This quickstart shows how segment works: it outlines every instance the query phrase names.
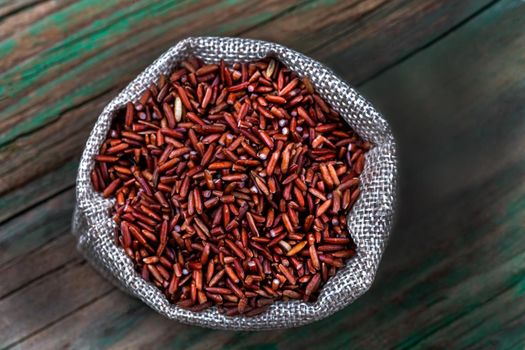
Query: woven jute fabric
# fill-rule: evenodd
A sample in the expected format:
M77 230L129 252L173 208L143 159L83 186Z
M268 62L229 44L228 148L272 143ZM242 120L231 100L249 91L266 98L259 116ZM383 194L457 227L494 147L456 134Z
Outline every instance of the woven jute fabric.
M394 138L387 123L368 101L321 63L280 45L263 41L235 38L197 37L180 41L149 66L106 106L98 118L85 147L80 163L76 185L76 205L73 222L73 234L77 237L79 250L94 267L121 289L138 298L162 315L184 323L217 329L248 330L281 329L303 325L326 317L350 304L371 286L391 229L394 211L397 169ZM268 56L275 57L301 76L307 76L313 83L318 93L336 109L348 124L364 139L372 142L374 146L366 155L366 164L361 177L361 196L348 215L348 228L357 246L357 254L324 285L316 302L286 301L275 302L265 313L255 317L234 316L230 317L220 314L215 307L199 312L192 312L170 304L158 288L142 279L134 269L131 260L115 242L114 237L115 224L112 219L111 210L114 200L104 199L100 193L95 192L90 180L90 172L94 166L94 160L107 134L115 111L130 101L137 101L144 90L162 74L169 74L178 62L193 54L208 63L218 63L220 59L230 62L249 62Z

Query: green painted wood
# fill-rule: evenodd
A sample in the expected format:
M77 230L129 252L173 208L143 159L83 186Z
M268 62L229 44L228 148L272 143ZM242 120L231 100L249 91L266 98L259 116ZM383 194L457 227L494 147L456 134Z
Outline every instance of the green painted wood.
M114 289L87 265L81 263L73 249L75 239L67 234L74 197L71 189L74 173L69 165L75 163L93 118L93 105L101 107L119 88L112 85L95 85L84 103L73 105L55 121L39 126L0 149L0 159L10 170L0 175L1 182L17 183L19 188L13 193L8 185L0 204L10 207L0 230L0 270L9 280L0 297L0 348L10 344L17 348L143 348L237 349L250 347L274 349L317 348L478 348L523 348L525 329L525 202L524 115L525 69L521 53L525 51L525 8L521 1L503 0L485 8L480 1L462 16L447 12L462 8L455 2L437 2L417 11L416 3L400 3L394 7L396 15L387 16L391 3L369 1L364 4L374 9L353 26L378 34L370 28L399 28L401 38L412 37L411 45L388 49L402 54L368 71L371 76L403 58L403 52L419 52L362 85L363 91L388 117L398 137L401 163L401 195L398 222L376 281L370 292L346 309L327 319L302 328L275 332L247 333L213 331L167 321L137 301ZM42 82L50 87L45 96L68 96L75 84L60 79L60 69L68 70L72 62L57 62ZM289 23L297 8L289 8L258 23L261 37L273 26ZM126 64L130 56L120 48L103 57L111 62L99 64L92 74L99 74L115 63ZM333 9L351 17L339 3L303 4L305 9L312 8L311 16ZM353 51L341 44L341 54L333 53L333 60L340 56L342 76L352 76L354 68L343 64ZM439 25L443 32L462 24L435 43L438 36L424 26L425 21ZM136 62L122 69L123 77L130 79L138 61L147 63L148 53L144 51ZM43 97L27 109L35 112L51 103ZM224 19L224 32L230 32L229 23L238 26L239 20ZM75 130L73 140L60 136L63 130ZM159 42L153 42L147 49L160 51ZM26 60L39 60L39 54L31 54ZM416 37L409 29L419 23ZM101 54L97 51L86 54L93 59ZM66 185L60 182L60 174L65 174ZM282 39L294 36L288 32L283 32ZM362 50L374 52L374 44ZM31 160L39 171L31 172ZM336 28L328 23L317 28ZM81 68L79 77L90 75ZM201 23L207 14L198 12ZM391 20L405 14L404 20ZM439 19L450 22L448 28ZM13 177L25 177L18 183ZM369 13L358 6L360 13ZM477 15L463 23L473 13Z
M17 73L0 74L0 79L6 83L0 87L6 90L8 98L0 101L1 116L8 117L0 125L0 130L12 132L13 123L19 120L29 121L34 127L33 133L17 138L0 149L0 160L5 166L0 169L0 193L4 193L64 164L73 155L78 156L97 115L113 96L148 64L177 39L185 36L194 29L202 34L212 34L213 28L236 14L251 9L252 19L244 24L238 23L237 30L250 26L260 12L258 19L263 21L294 6L286 3L276 2L263 6L227 3L221 11L204 3L191 5L178 4L175 11L167 12L169 18L150 18L151 4L142 4L140 9L125 6L125 11L110 15L116 7L101 7L99 12L91 9L92 3L87 1L83 9L80 3L57 12L19 34L18 40L22 46L27 42L42 42L40 49L45 51L27 60L22 49L12 51L13 62L20 60L24 63L13 68ZM46 25L53 28L54 23L67 23L70 18L73 26L78 25L75 41L69 36L66 41L50 47L54 40L45 40L49 30L42 30ZM27 86L17 75L24 66L30 69L19 74L30 76L38 91L28 91ZM93 22L90 16L77 16L89 6L91 12L96 12L95 18L106 15L110 17ZM34 79L32 72L37 67L41 70L39 74L44 76L43 80ZM15 106L11 103L18 98L16 91L20 91L24 97ZM90 84L84 84L79 88L78 83L83 80L90 81L94 76L99 76ZM61 34L65 39L70 27L66 26ZM5 52L6 40L0 46L0 52ZM175 38L170 35L161 36L167 32L178 34ZM74 66L65 77L64 71ZM59 69L53 70L53 65L60 65ZM184 28L179 34L176 30L180 27ZM137 28L133 20L142 26ZM52 116L52 121L47 120L47 116ZM34 157L43 152L43 157ZM138 31L135 37L130 35ZM85 17L86 21L78 20Z
M24 28L58 10L71 4L72 0L53 1L45 0L9 0L7 1L3 1L0 5L0 40L8 38L19 32L20 28ZM2 62L0 65L4 66L6 62ZM38 44L38 42L34 42L34 44Z
M267 6L262 4L230 1L218 2L211 1L190 5L185 2L135 2L119 11L112 12L102 20L91 21L77 31L68 35L62 42L42 52L3 72L0 77L5 83L0 89L0 94L7 94L8 98L0 103L0 108L4 109L4 116L0 129L0 145L5 144L20 136L55 120L62 110L85 101L86 97L109 89L120 78L127 82L163 51L169 44L186 35L178 29L183 28L185 33L208 35L213 34L220 35L225 33L219 31L217 26L241 13L249 13L244 22L239 24L237 31L250 27L273 16L293 5L281 1L279 6ZM77 18L93 5L91 1L83 1L56 13L26 29L28 36L38 35L44 29L50 27L60 31L60 26L71 18ZM34 103L41 103L46 108L25 119L29 99ZM17 45L9 39L0 44L0 52L14 53ZM105 76L93 82L90 71L95 68L102 68ZM50 88L54 93L55 103L48 102ZM134 69L124 66L124 62L133 63ZM78 81L88 82L79 86ZM58 84L60 89L52 89ZM68 28L62 28L66 34ZM137 56L143 55L142 60ZM114 56L114 60L107 59ZM106 1L100 3L112 3Z

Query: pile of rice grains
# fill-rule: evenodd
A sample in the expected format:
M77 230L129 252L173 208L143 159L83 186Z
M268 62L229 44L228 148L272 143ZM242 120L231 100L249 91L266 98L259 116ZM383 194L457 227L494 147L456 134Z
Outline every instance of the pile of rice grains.
M364 154L372 145L362 140L316 92L308 79L299 77L280 62L270 57L253 63L207 64L192 57L180 63L169 77L163 75L143 93L140 99L117 112L107 137L100 150L91 178L94 189L108 198L115 198L114 219L118 226L116 240L130 258L139 274L157 286L172 303L196 312L214 306L227 315L258 315L274 301L296 299L315 302L322 285L355 254L355 246L347 228L346 215L360 195L359 176L364 166Z

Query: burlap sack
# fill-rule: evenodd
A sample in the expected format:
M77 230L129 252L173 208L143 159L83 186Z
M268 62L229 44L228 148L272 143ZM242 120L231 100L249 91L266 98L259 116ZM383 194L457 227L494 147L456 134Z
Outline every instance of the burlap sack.
M303 325L326 317L350 304L371 286L391 228L394 210L396 181L396 160L394 139L388 124L369 102L322 64L283 46L262 41L234 38L197 37L181 41L171 48L148 67L108 104L100 115L90 135L81 159L76 185L76 209L74 214L73 233L78 238L78 248L90 263L121 289L135 296L164 316L184 323L219 329L246 330L281 329ZM160 73L168 74L177 62L189 55L195 55L209 63L217 63L222 58L227 62L252 61L272 54L301 76L308 76L321 96L333 106L356 132L364 139L372 142L374 146L366 155L366 165L361 177L361 197L348 215L348 227L357 246L357 255L348 261L342 269L324 285L316 302L286 301L275 302L265 313L255 317L227 317L214 308L199 312L192 312L170 304L160 290L144 280L135 272L131 261L114 241L114 224L110 212L113 201L104 198L93 190L89 175L94 166L94 158L106 136L114 111L125 105L127 101L136 101L151 82L156 81Z

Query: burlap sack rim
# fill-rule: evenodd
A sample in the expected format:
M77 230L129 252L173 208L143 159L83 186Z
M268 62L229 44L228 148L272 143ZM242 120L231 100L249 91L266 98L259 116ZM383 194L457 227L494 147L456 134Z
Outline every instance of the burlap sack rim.
M123 290L137 297L152 308L165 316L185 323L219 329L256 330L293 327L303 325L326 317L350 304L371 286L391 228L395 203L397 169L394 138L387 123L371 104L330 70L319 63L301 54L277 44L251 39L207 37L187 38L171 48L150 65L108 104L98 118L87 142L82 156L77 179L77 202L73 223L73 232L78 238L78 248L91 263L105 276ZM155 286L143 280L134 270L131 262L122 249L114 243L113 234L115 225L108 212L114 201L105 199L93 190L89 174L94 165L93 158L97 153L110 125L113 112L130 100L136 101L144 89L153 81L157 81L159 73L168 73L177 60L192 53L209 62L217 62L221 57L228 61L249 61L269 55L275 56L301 75L305 75L310 78L321 96L326 99L361 136L373 142L376 146L366 155L367 161L362 177L362 195L348 216L348 224L357 246L357 256L349 261L323 288L316 303L306 303L298 301L277 302L264 314L249 318L240 316L228 317L221 314L214 308L200 312L192 312L170 304ZM361 228L366 232L356 231L355 227ZM384 182L378 184L379 175ZM374 198L368 197L369 192Z

